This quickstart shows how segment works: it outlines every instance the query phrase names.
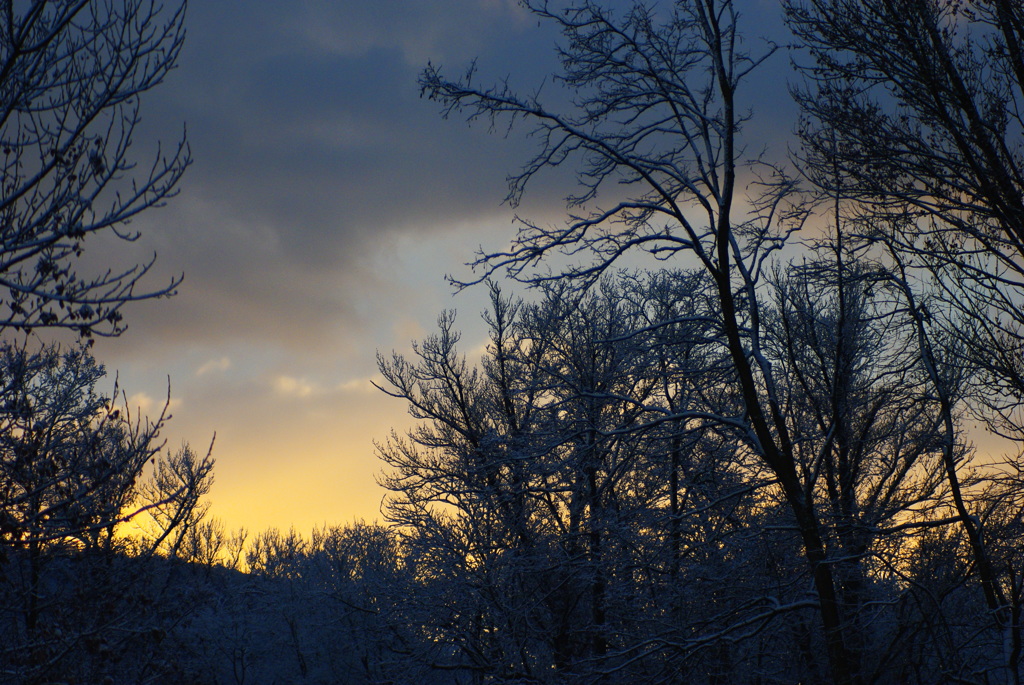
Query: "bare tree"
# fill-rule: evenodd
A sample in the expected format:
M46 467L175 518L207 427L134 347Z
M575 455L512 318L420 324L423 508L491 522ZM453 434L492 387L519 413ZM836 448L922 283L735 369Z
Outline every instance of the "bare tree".
M2 519L0 542L5 546L37 545L60 540L78 538L85 544L95 543L103 534L109 537L133 495L136 483L145 465L160 450L159 433L167 417L163 412L154 420L132 418L128 411L95 390L106 372L83 347L62 354L57 347L47 347L35 355L15 346L5 346L0 357L4 385L0 415L0 515Z
M544 282L539 302L509 301L494 290L488 320L492 340L480 365L474 368L458 355L450 316L441 317L441 332L414 346L418 359L381 358L386 392L405 400L421 423L404 439L394 438L379 450L388 466L386 512L405 541L407 561L418 579L409 599L424 633L416 644L421 662L485 677L530 678L542 681L612 679L665 682L735 677L756 661L766 673L786 670L749 644L768 635L780 617L815 606L792 573L765 580L763 557L744 551L771 505L764 497L775 481L714 417L737 405L714 319L703 307L714 302L697 286L705 281L693 272L615 273L591 291L579 292L565 282Z
M139 552L151 553L156 552L172 557L178 557L183 545L190 544L194 549L202 549L202 543L195 537L203 533L199 528L210 507L203 499L213 485L212 442L204 457L199 457L188 444L183 445L177 452L160 456L155 460L153 473L150 479L139 484L131 504L148 518L150 526L141 525L143 532L140 539L145 547ZM214 531L208 525L206 535L212 535ZM207 549L206 554L213 553Z
M858 216L857 240L884 244L894 287L920 337L918 348L927 383L941 403L946 471L954 508L970 544L990 614L1004 634L1006 682L1019 681L1022 650L1020 612L1011 568L997 569L984 528L984 496L972 502L960 475L957 416L966 410L985 421L992 431L1023 445L1024 378L1020 364L1024 326L1019 299L1024 295L1024 120L1020 111L1024 101L1024 13L1018 3L1001 1L960 3L941 0L850 1L842 0L794 0L785 4L790 24L811 56L801 67L807 83L795 92L803 111L801 159L810 180Z
M796 93L807 118L801 129L805 160L824 186L840 185L844 193L904 214L908 206L936 219L936 224L909 222L901 226L909 240L929 238L929 251L959 262L958 251L968 256L982 251L1019 275L1024 264L1024 192L1022 94L1024 82L1024 11L1018 3L1002 0L963 3L940 0L791 0L785 4L790 24L814 60L802 69L810 84Z
M903 255L908 276L918 280L928 275L951 319L936 308L936 323L946 322L944 333L958 340L961 360L979 370L975 406L994 430L1019 441L1024 437L1018 414L1024 400L1024 381L1018 360L1024 326L1018 301L1024 284L1024 122L1022 115L1024 76L1021 47L1024 16L1019 4L1005 1L966 3L926 0L854 3L843 0L813 0L786 3L790 24L808 48L812 60L801 68L808 84L795 92L803 111L801 160L809 177L820 187L858 204L862 213L877 218L864 232L870 239L883 240Z
M78 673L88 679L114 668L108 655L132 644L145 651L153 648L171 618L186 607L174 601L162 618L153 608L160 591L154 591L142 565L149 556L131 554L139 546L118 536L121 524L141 514L140 508L174 513L164 520L163 535L176 540L178 531L195 524L199 498L208 488L212 459L196 460L189 449L167 460L157 455L163 445L159 435L168 417L166 405L156 418L133 417L126 407L96 390L106 373L83 345L63 353L54 345L35 353L7 344L0 355L0 572L0 604L3 608L0 673L20 682L44 682ZM164 466L149 483L144 472L149 462L159 460ZM140 503L140 490L161 495Z
M184 138L167 153L162 150L140 168L129 152L140 120L140 98L160 83L174 67L184 40L184 2L167 6L152 0L117 2L113 0L44 0L28 3L6 0L0 4L0 156L0 327L29 330L39 327L71 328L83 336L119 334L123 329L121 308L126 302L174 294L180 278L156 289L142 290L139 285L154 261L127 267L113 266L97 273L79 273L77 264L84 250L101 234L133 242L139 234L127 226L138 214L169 199L191 158Z
M558 12L546 3L526 3L535 14L559 25L565 36L562 80L574 94L574 110L564 115L547 108L535 97L521 98L506 87L488 90L445 78L436 67L428 67L421 79L424 92L451 112L467 108L471 116L526 118L536 125L541 150L512 182L511 199L516 202L526 182L542 169L579 158L581 192L569 198L572 215L564 229L525 224L511 250L482 256L478 264L488 273L500 267L527 281L539 279L527 270L546 255L559 250L593 257L591 263L560 273L559 278L587 279L608 269L624 253L641 248L659 257L688 252L707 274L717 296L722 329L743 411L738 415L718 417L719 423L734 430L777 479L798 528L817 594L832 675L837 684L860 680L850 650L850 628L843 615L819 510L813 499L813 484L799 468L798 450L781 401L779 378L763 348L763 322L757 291L767 262L805 218L805 208L792 202L792 182L769 167L759 192L745 198L737 186L743 146L741 135L745 114L737 109L736 95L745 78L773 51L769 45L757 56L742 51L735 6L729 1L679 2L659 15L653 8L637 2L623 18L589 1ZM609 186L620 183L634 191L624 199ZM611 195L608 207L598 205L600 190Z

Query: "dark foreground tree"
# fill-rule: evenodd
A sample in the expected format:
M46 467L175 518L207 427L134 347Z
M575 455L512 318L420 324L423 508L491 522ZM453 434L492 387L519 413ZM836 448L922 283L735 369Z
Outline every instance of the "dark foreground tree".
M969 499L980 507L980 492L966 487L970 452L960 431L966 389L983 377L982 369L952 359L925 306L952 306L940 296L922 297L926 283L910 278L885 244L860 239L866 233L846 209L847 195L832 192L825 236L804 241L819 254L790 267L780 259L792 233L801 229L815 207L777 166L744 162L744 151L762 147L743 133L747 113L737 106L745 82L774 49L769 45L750 53L737 25L739 6L727 0L691 0L665 6L636 2L621 14L598 3L524 3L538 17L555 23L563 32L561 80L572 104L562 112L546 106L537 95L522 98L506 84L490 89L475 86L475 77L454 81L430 65L420 80L425 95L441 103L446 114L463 111L471 118L527 120L540 143L536 156L511 181L510 201L517 204L528 182L549 167L574 164L580 189L568 198L570 217L563 227L523 223L509 251L482 254L474 264L486 276L500 270L534 286L555 278L582 292L627 253L645 252L658 258L683 257L697 266L715 300L709 314L718 351L729 363L722 380L735 402L699 412L683 407L672 419L708 421L750 455L775 484L812 580L828 670L834 683L856 683L879 678L885 667L876 658L891 659L902 628L896 629L883 649L862 627L882 625L871 617L873 582L907 582L908 531L964 526L986 597L996 585ZM985 629L987 656L977 661L957 636L952 658L917 665L916 678L983 678L1016 670L1017 651L994 661L992 648L1004 640ZM557 252L583 261L553 274L533 269ZM890 234L912 243L904 224L885 216ZM821 166L839 180L827 188L842 187L847 168ZM925 56L936 69L944 55L936 48ZM854 60L851 67L872 76L871 66ZM961 203L975 202L969 192L957 186ZM927 187L915 200L929 203L934 196ZM978 258L998 260L1007 254L996 250ZM939 204L937 213L966 209ZM844 141L856 153L856 139Z
M859 239L883 243L919 329L937 341L921 345L923 358L929 369L928 383L943 403L948 435L953 433L951 414L966 408L1001 436L1015 441L1018 454L1024 445L1022 353L1024 349L1024 123L1024 7L1004 0L969 2L910 0L851 2L844 0L794 0L786 3L787 19L810 53L800 61L807 85L795 91L803 111L801 160L809 178L824 192L841 199L855 217ZM997 563L987 542L985 507L966 505L953 463L953 440L946 439L948 475L958 514L981 576L989 612L1004 635L1006 682L1019 682L1022 647L1020 576L1013 566ZM926 298L913 294L924 287L931 291Z
M109 601L114 596L152 600L152 588L145 588L143 565L169 538L178 542L197 523L197 500L209 490L213 462L209 455L200 460L186 447L176 455L160 455L160 432L167 419L166 408L153 420L134 416L112 396L101 394L96 387L106 373L83 346L64 353L52 346L33 354L9 345L0 350L0 375L4 382L0 412L0 593L2 609L0 667L4 682L46 682L78 674L89 679L108 667L90 660L102 642L108 652L164 627L155 608ZM140 509L160 512L158 535L130 540L118 535L125 522L135 519ZM155 462L155 474L148 480L144 469ZM180 607L168 606L166 616L174 616Z
M148 291L139 284L154 261L134 266L114 264L81 274L77 266L83 252L100 235L131 241L139 235L126 227L135 216L169 199L190 159L184 139L167 153L161 150L139 167L130 150L140 118L140 101L145 92L159 84L174 67L184 40L184 2L166 5L150 0L43 0L28 2L0 2L0 294L0 329L27 329L55 326L74 329L84 336L116 334L123 330L121 308L125 302L173 294L180 279Z
M426 665L460 672L465 680L495 678L508 681L583 682L603 677L646 682L695 681L720 667L715 658L704 668L710 633L739 631L744 620L770 622L772 601L759 594L755 555L725 561L759 493L770 484L731 442L697 417L730 404L729 393L720 384L723 367L708 356L707 303L691 273L667 273L605 280L598 291L582 295L560 283L547 285L541 303L508 300L494 290L489 312L490 344L479 367L470 366L459 354L451 316L442 316L440 332L416 345L416 359L399 356L381 360L386 392L407 401L421 424L404 439L396 436L379 450L388 467L386 513L397 528L418 582L407 602L420 630L413 658ZM748 586L753 596L729 606L730 585ZM799 598L778 613L810 607ZM672 325L659 317L672 311Z
M196 459L189 449L176 456L157 456L167 408L151 420L131 414L116 395L104 396L95 389L105 373L83 346L64 352L44 344L34 351L10 343L17 334L57 328L72 330L88 342L96 335L118 335L123 331L122 308L128 302L173 294L181 278L157 287L142 282L154 263L128 264L115 251L119 241L134 241L140 235L128 225L142 213L170 198L191 158L184 137L167 151L158 149L140 164L130 150L137 140L141 98L174 68L184 40L185 2L90 0L0 0L0 330L5 342L0 354L0 588L3 613L0 675L5 682L102 681L104 677L140 680L152 664L146 660L135 662L133 677L110 666L119 648L130 643L154 646L161 623L152 594L138 584L140 565L169 537L177 549L180 534L198 523L196 499L208 489L212 459ZM128 544L116 531L126 517L146 505L168 517L156 541ZM148 490L149 500L139 499L144 467L154 459L161 476ZM110 252L97 259L82 255L99 247Z
M579 158L582 192L569 199L574 214L564 229L525 225L511 252L483 256L479 263L489 272L502 267L529 282L527 267L556 249L591 256L594 262L564 273L564 277L580 280L605 271L625 252L640 248L663 258L674 253L688 253L700 264L717 296L724 342L732 363L734 383L744 410L737 416L721 416L722 424L736 431L779 482L799 530L817 593L833 679L842 684L857 679L850 651L849 627L841 613L834 572L828 558L821 515L811 496L813 482L799 470L799 456L780 400L779 373L772 369L762 347L762 319L757 294L766 261L801 224L807 213L792 201L792 182L768 167L758 169L769 175L758 196L746 197L737 186L744 146L740 137L745 114L737 109L737 92L748 75L773 51L766 45L758 55L744 52L732 2L679 2L662 13L637 2L623 17L592 2L557 10L545 3L527 3L538 16L558 23L565 36L562 80L575 92L574 109L564 115L548 109L534 98L520 98L508 89L482 90L447 78L431 66L422 77L423 92L452 110L468 108L473 116L527 118L538 126L542 149L512 184L512 198L517 199L527 181L543 168ZM620 183L636 190L625 197L608 187ZM604 207L596 202L601 192L609 194Z
M162 446L157 438L167 416L163 413L152 421L132 420L124 408L115 405L110 397L97 392L97 384L107 373L83 347L62 354L55 346L34 354L10 345L2 349L3 403L0 416L0 544L5 550L13 546L41 545L55 541L78 538L84 544L94 544L108 534L130 499L141 470Z
M163 80L176 63L184 38L184 2L167 6L148 0L94 0L0 2L0 256L0 334L44 328L71 328L88 340L94 335L118 335L123 329L121 308L126 302L172 294L180 279L148 292L138 284L154 262L124 268L115 257L96 273L79 273L84 248L101 236L130 241L139 236L126 228L134 217L172 196L190 157L183 139L169 156L160 151L139 171L129 153L140 117L140 97ZM0 540L6 543L43 542L89 531L95 537L118 517L143 463L157 450L155 439L166 413L147 425L132 422L92 390L103 371L83 348L63 355L53 347L36 354L5 345L0 389L5 441L0 522Z
M489 347L476 368L460 356L451 316L442 316L440 332L415 345L415 358L381 358L385 392L406 400L420 425L379 448L387 465L385 514L395 524L416 579L406 602L421 632L408 656L422 664L483 679L588 682L604 677L634 682L822 681L829 671L813 612L819 607L800 551L803 544L778 480L740 434L723 419L743 411L713 297L699 272L663 272L606 276L596 290L578 294L563 282L543 283L536 304L492 297ZM924 682L999 668L986 615L965 608L977 601L954 537L932 548L928 537L957 524L945 473L941 403L928 393L927 374L918 360L917 331L887 278L856 259L844 263L840 278L834 251L775 272L761 294L764 357L778 373L779 402L796 445L793 455L821 521L855 674L868 682ZM1020 490L1007 483L977 503L985 506ZM971 460L962 441L954 435L960 466Z

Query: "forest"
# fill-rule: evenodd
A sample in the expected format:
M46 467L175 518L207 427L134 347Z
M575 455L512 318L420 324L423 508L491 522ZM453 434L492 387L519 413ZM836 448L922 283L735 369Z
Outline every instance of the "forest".
M378 441L383 521L297 531L230 531L208 511L214 448L165 450L160 435L169 413L139 417L90 351L93 337L121 334L124 304L173 296L181 281L154 288L146 277L153 262L92 272L80 257L98 234L132 240L127 221L172 199L191 160L187 139L139 166L129 152L141 98L172 70L184 42L185 8L143 0L7 3L0 21L0 287L0 683L837 683L1021 683L1024 644L1024 8L1011 0L783 0L789 45L755 40L738 0L521 2L537 21L559 29L557 97L462 69L455 78L434 63L424 66L418 86L444 117L530 131L534 147L509 180L507 203L517 209L536 185L569 181L562 224L519 217L506 247L480 251L454 286L488 291L486 350L462 349L455 312L445 311L409 354L379 351L377 387L405 407L417 423ZM770 158L749 130L757 115L746 94L769 58L783 51L792 60L798 146ZM41 333L65 329L77 344L39 343Z

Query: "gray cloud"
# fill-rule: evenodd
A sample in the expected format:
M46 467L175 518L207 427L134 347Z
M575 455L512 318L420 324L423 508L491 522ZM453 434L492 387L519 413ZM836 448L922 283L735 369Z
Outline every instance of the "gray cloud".
M442 121L435 104L419 98L415 79L428 58L457 73L477 54L482 82L508 76L525 91L538 86L555 64L552 31L538 28L513 0L446 0L440 3L307 1L291 3L249 1L242 12L235 3L194 3L190 9L188 41L180 69L146 100L144 142L171 135L187 120L195 161L172 205L137 222L145 237L131 252L141 258L156 250L163 279L183 270L187 278L178 299L129 310L138 349L189 341L193 344L262 339L292 347L338 345L372 347L390 343L372 337L381 330L375 318L410 315L419 298L402 297L387 268L402 235L429 242L462 231L465 253L419 268L436 270L427 288L444 293L443 273L458 272L478 244L501 244L472 230L473 221L512 223L510 209L500 206L507 175L527 159L533 143L518 130L509 139L456 119ZM758 115L751 125L751 155L793 124L784 85L789 69L781 53L752 85L748 102ZM558 216L569 179L555 177L558 182L533 185L527 211ZM780 32L778 6L755 3L748 23L761 31ZM750 48L760 49L756 33Z

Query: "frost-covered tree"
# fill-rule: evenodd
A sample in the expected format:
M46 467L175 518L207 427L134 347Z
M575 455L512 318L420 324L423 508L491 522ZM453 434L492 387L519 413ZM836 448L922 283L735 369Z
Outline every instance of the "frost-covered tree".
M96 387L107 373L83 346L63 353L53 345L33 354L18 346L6 345L0 351L2 383L0 417L0 545L7 548L77 539L84 545L94 545L112 535L114 526L130 503L143 468L162 446L158 438L166 417L164 413L152 420L134 419L110 397L100 393Z
M184 610L185 605L170 598L144 565L158 543L123 537L124 523L141 515L140 508L165 512L164 534L176 540L180 530L198 524L196 502L207 491L212 460L187 459L191 449L167 458L159 454L167 407L156 418L135 417L112 396L103 395L97 387L107 374L83 345L64 352L53 345L32 353L19 346L5 345L0 351L0 634L0 672L15 682L43 682L72 677L98 681L105 674L122 674L111 655L136 649L156 653L154 641ZM181 479L170 483L161 475L170 467ZM141 673L154 665L145 659L132 665ZM152 462L158 463L157 473L148 476L145 469Z
M408 614L421 629L418 657L425 664L484 677L585 681L599 674L648 682L703 678L710 672L733 673L746 656L735 654L730 667L706 656L718 637L740 640L770 624L775 616L813 606L799 593L774 593L762 580L756 554L735 555L755 511L770 505L757 500L772 482L734 441L703 419L736 403L725 382L729 370L709 348L715 336L700 278L688 273L621 274L592 293L578 293L558 282L546 285L538 303L505 299L495 289L487 319L491 341L479 367L472 367L458 354L451 316L442 316L440 333L416 345L416 360L398 356L380 360L388 393L406 400L421 424L407 435L379 447L386 464L386 514L398 528L413 577Z
M500 271L533 286L561 280L568 293L586 292L626 254L645 253L661 260L682 259L696 268L714 305L705 310L712 359L725 362L718 384L726 401L678 408L661 423L704 422L724 437L749 470L772 481L763 501L781 505L784 523L771 525L761 538L789 529L810 577L820 628L809 629L805 654L827 653L827 666L810 657L803 678L853 684L880 677L901 633L899 617L887 626L872 614L878 600L907 580L906 554L932 529L960 528L969 537L974 576L1006 635L1006 660L997 657L991 627L984 629L988 648L974 652L963 635L953 638L955 659L923 664L914 677L924 681L948 673L1014 673L1020 656L1009 612L975 518L983 501L980 489L968 487L970 451L960 428L971 388L987 388L991 409L1019 366L1002 364L1003 380L992 381L1001 354L957 358L943 334L973 335L995 320L993 337L1012 341L1020 309L1013 306L1013 211L998 213L1014 196L1012 144L991 158L1003 162L998 180L979 172L962 180L954 171L973 157L940 116L933 132L927 116L880 119L876 134L904 124L922 143L907 160L911 180L903 184L901 155L882 157L892 147L880 137L864 154L853 126L836 137L820 128L814 164L799 168L830 193L805 193L780 164L745 160L745 150L761 148L744 130L749 113L739 107L745 84L776 48L741 35L738 2L683 0L669 5L635 2L620 11L596 2L526 2L527 9L562 30L560 74L568 105L548 106L541 91L522 97L507 82L482 88L475 73L453 80L433 64L424 71L420 86L447 114L531 124L539 150L511 181L509 200L516 205L531 181L551 167L572 166L578 187L568 198L568 220L561 226L523 221L509 249L481 254L473 265L485 278ZM972 58L970 38L955 42L960 3L877 3L809 2L815 11L842 6L842 11L802 31L828 69L839 63L835 83L883 83L885 68L900 69L912 62L925 76L974 68L967 90L998 105L1014 92L1016 13L999 2L964 10L964 22L981 17L992 62ZM889 212L882 186L906 194L898 200L935 221L966 222L975 229L966 258L949 258L959 250L948 231L945 262L968 274L965 286L911 278L901 249L920 235L908 222L921 214ZM900 23L880 57L844 30L890 31L876 13ZM870 218L850 210L853 192L880 205ZM953 159L931 187L912 173ZM943 330L931 323L935 306L961 314ZM821 224L796 247L790 237L812 216ZM535 268L554 254L571 265L554 272ZM915 83L909 96L926 101L941 90ZM1003 139L985 128L988 118L970 132L984 143ZM1006 316L986 319L971 308L1000 306ZM814 36L816 30L842 33L834 42ZM967 216L977 202L991 202L991 209ZM821 69L823 88L832 85L832 72ZM906 21L924 12L930 24ZM849 157L824 156L835 147Z
M806 83L795 91L802 109L800 162L820 191L838 199L856 220L856 239L885 245L891 269L922 340L920 351L929 376L926 382L944 406L948 484L982 582L990 615L1004 633L1006 682L1019 682L1022 656L1021 611L1014 571L993 560L984 529L986 506L970 502L954 461L954 415L967 410L998 434L1024 446L1024 377L1021 365L1024 331L1021 303L1024 295L1024 120L1020 117L1024 98L1024 13L1019 3L918 0L851 2L844 0L795 0L786 3L787 19L806 49L798 59Z
M815 586L832 673L836 682L851 683L856 677L849 646L848 624L842 615L833 567L829 562L821 512L814 503L780 399L779 379L763 349L762 313L758 297L766 263L807 216L804 208L793 200L791 180L769 167L758 167L766 180L748 197L736 179L742 169L744 112L737 109L737 93L746 79L772 51L771 45L749 54L740 39L736 7L730 2L679 2L664 13L637 2L623 16L589 1L560 10L545 3L527 3L534 13L560 27L565 37L562 80L573 91L573 108L563 113L547 108L535 97L520 97L507 87L480 89L469 83L447 79L439 69L430 66L422 76L423 91L450 111L467 110L472 116L525 118L536 125L541 150L512 182L511 197L516 200L529 180L546 167L579 161L580 192L570 197L571 218L563 228L525 224L510 251L484 255L479 263L489 273L502 267L523 280L533 280L527 268L550 252L565 251L592 259L563 273L564 278L581 282L610 268L622 253L640 249L664 257L686 253L700 264L716 296L724 347L730 357L736 394L744 409L739 415L720 415L720 424L736 432L778 481L795 520ZM625 196L609 186L623 183L632 191Z

